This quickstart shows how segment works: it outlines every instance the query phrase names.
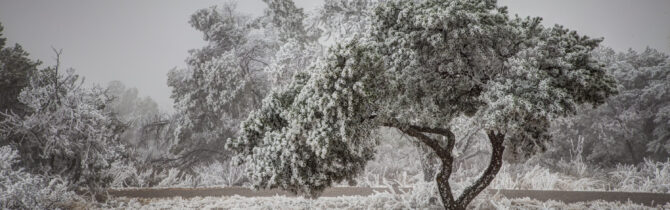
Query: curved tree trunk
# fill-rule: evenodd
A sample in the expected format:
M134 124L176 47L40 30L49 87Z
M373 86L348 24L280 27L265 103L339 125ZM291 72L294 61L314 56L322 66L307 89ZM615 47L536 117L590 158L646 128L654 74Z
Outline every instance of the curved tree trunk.
M504 141L504 134L495 133L494 131L488 131L487 134L492 147L489 165L481 176L477 180L474 184L470 186L465 189L456 202L463 209L480 193L491 183L501 168L502 166L504 147L503 143Z
M478 194L482 192L493 180L502 166L502 158L504 150L504 134L493 131L488 131L487 135L492 148L489 165L481 176L470 186L465 189L458 199L454 199L453 193L450 186L449 181L453 168L453 163L454 159L452 153L455 143L455 136L449 129L433 128L428 128L413 126L404 127L391 124L385 124L386 126L395 127L407 134L418 139L421 142L433 150L442 162L440 170L435 179L442 202L445 209L454 210L466 209L466 208ZM424 134L425 133L437 134L447 138L447 143L443 146L436 140Z
M458 202L454 200L453 194L449 183L449 179L452 172L452 168L453 158L451 157L444 157L446 158L441 158L442 162L441 171L437 175L435 180L437 184L439 193L443 203L443 206L447 209L451 210L452 209L465 209L465 206L460 206Z
M448 181L452 171L453 158L450 153L447 155L441 155L442 165L441 170L436 178L438 189L444 205L445 209L464 210L478 194L482 192L493 180L499 171L502 165L502 157L504 150L503 141L504 143L504 135L489 131L487 134L492 147L492 151L489 164L483 174L479 177L475 183L465 189L458 199L454 200L454 198Z

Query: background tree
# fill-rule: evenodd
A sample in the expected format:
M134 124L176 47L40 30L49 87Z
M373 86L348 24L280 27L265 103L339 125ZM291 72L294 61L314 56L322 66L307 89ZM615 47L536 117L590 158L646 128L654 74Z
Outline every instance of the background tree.
M328 0L330 1L325 1L323 7L318 11L316 15L310 17L308 21L309 28L319 33L320 38L323 42L330 43L334 43L338 41L344 40L360 34L368 30L371 26L371 18L374 11L373 9L379 4L380 0Z
M510 18L505 7L496 7L496 1L462 1L428 0L416 3L412 1L392 1L381 4L375 11L370 32L364 37L341 43L330 49L328 54L307 73L298 73L291 84L282 90L275 91L265 98L261 109L252 113L244 123L242 137L231 140L228 147L236 151L241 160L250 164L252 180L258 188L280 188L315 196L334 183L355 177L372 157L376 143L373 133L377 127L393 127L414 138L434 151L442 163L436 181L442 201L446 209L464 209L493 179L501 167L504 153L522 158L537 151L542 151L549 139L547 134L551 119L573 115L577 105L587 103L600 104L615 91L613 79L606 75L602 66L590 55L600 42L559 26L545 28L540 23L540 18ZM491 147L490 163L481 176L458 197L453 196L449 182L453 166L456 137L451 129L456 117L467 117L481 124Z
M264 40L262 34L252 27L252 18L236 13L235 6L229 3L220 8L214 7L200 10L192 16L190 22L194 28L203 32L205 41L210 44L202 49L191 51L191 55L187 60L188 68L183 70L173 70L168 75L168 85L173 88L172 97L175 101L175 108L179 114L179 127L175 130L179 145L173 152L180 155L179 165L189 167L198 162L226 158L225 152L211 149L222 147L225 138L234 136L237 130L236 123L246 116L247 110L257 106L267 88L265 76L262 71L267 59L268 48L275 48L274 40Z
M61 177L68 183L68 189L85 195L94 196L98 199L104 199L105 189L112 180L112 176L108 172L112 162L123 157L123 146L118 141L118 136L123 130L124 126L117 121L105 108L110 99L100 87L87 88L83 86L83 80L70 69L64 74L58 74L57 67L51 67L36 72L31 79L29 85L22 90L18 98L19 102L26 105L30 114L24 115L13 113L3 114L4 120L0 122L0 145L9 145L17 150L20 156L21 166L31 173L45 176L50 178Z
M119 120L128 123L154 117L160 114L160 112L157 104L150 96L140 97L137 88L129 88L119 81L113 81L108 83L105 93L114 99L107 105L109 109L118 115Z
M212 7L200 10L192 15L190 22L193 27L203 33L207 46L192 51L187 61L188 67L184 69L173 69L168 75L168 84L171 88L177 114L177 126L175 133L178 142L173 150L177 157L172 159L177 166L189 168L196 163L227 159L229 153L211 148L222 148L227 138L239 136L240 124L252 110L260 108L262 99L274 88L288 85L293 75L306 70L309 65L323 54L325 47L329 42L326 37L332 34L343 34L337 37L351 37L358 33L345 33L331 24L347 25L361 19L330 19L320 13L307 15L290 0L264 0L268 7L263 16L253 18L236 12L234 4L229 2L219 7ZM329 14L346 14L348 11L338 10L349 6L324 6L323 11ZM372 8L362 7L356 7L360 10ZM345 32L354 32L351 28Z
M158 178L163 173L170 169L171 165L164 165L162 161L156 160L168 160L176 158L174 154L170 153L170 149L175 147L176 142L173 134L176 126L176 116L163 113L159 110L157 103L150 97L139 97L139 91L135 88L127 88L124 84L119 81L111 81L104 91L110 97L111 101L106 105L106 111L108 111L124 125L126 129L119 135L119 140L125 147L124 155L127 157L118 161L112 166L112 170L116 177L112 185L128 187L141 187L154 186L162 181ZM143 173L146 177L140 177Z
M38 61L34 61L28 58L29 54L18 44L15 44L14 47L6 47L6 38L2 37L3 26L0 23L0 91L0 98L2 99L0 102L0 112L17 113L15 114L24 115L28 111L26 105L21 103L18 99L19 94L23 88L28 87L30 78L37 70L37 66L41 63ZM4 116L0 116L0 120L2 120Z
M670 152L667 111L670 104L670 63L667 55L656 50L648 48L643 52L639 53L632 50L622 53L616 53L611 49L603 48L595 52L595 56L602 62L609 73L614 76L617 81L619 94L608 99L605 104L596 109L580 108L577 116L557 122L556 128L553 132L555 139L571 139L575 141L579 139L584 139L584 159L592 163L604 166L612 166L618 163L627 163L636 164L642 162L645 157L657 160L665 160ZM564 141L559 141L554 155L564 156L570 146Z

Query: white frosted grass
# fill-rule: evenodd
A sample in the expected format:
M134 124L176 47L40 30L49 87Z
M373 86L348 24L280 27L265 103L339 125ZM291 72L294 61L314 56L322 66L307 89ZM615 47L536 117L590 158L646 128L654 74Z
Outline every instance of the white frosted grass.
M423 209L433 207L426 203L414 203L410 200L399 195L388 193L380 193L370 196L352 196L330 197L324 197L313 200L300 197L287 197L283 196L265 197L257 197L253 198L240 196L222 197L199 197L188 199L184 199L180 197L172 199L134 199L121 198L111 201L101 209L211 209L215 208L222 209L414 209L421 208Z
M431 204L429 200L412 200L412 197L417 195L407 194L378 193L371 196L358 196L324 197L313 200L300 197L289 197L281 196L252 198L239 196L223 197L211 197L184 199L180 197L172 199L136 199L120 198L113 200L103 206L95 207L102 209L229 209L233 210L238 209L296 209L300 210L315 209L442 209L439 205ZM475 209L599 209L670 209L670 203L651 207L629 202L610 202L600 201L569 203L551 200L544 202L527 198L509 199L496 195L481 195L469 206Z

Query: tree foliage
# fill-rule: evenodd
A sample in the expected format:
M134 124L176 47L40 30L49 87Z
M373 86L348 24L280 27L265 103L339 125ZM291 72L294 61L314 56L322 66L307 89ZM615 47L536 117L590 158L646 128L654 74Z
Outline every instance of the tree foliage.
M237 123L245 117L248 109L255 107L265 89L265 75L261 74L266 58L267 48L274 47L273 41L262 40L262 32L250 27L251 19L235 12L234 5L227 4L221 8L213 7L197 11L191 18L190 22L192 26L203 33L209 45L201 49L191 51L191 55L187 60L188 68L183 70L172 70L168 75L168 85L173 88L171 97L175 100L175 107L180 117L176 134L180 145L174 152L182 155L191 153L183 165L190 165L202 159L219 159L227 156L221 152L209 148L219 148L227 137L234 136L237 131ZM197 150L200 152L190 153Z
M168 84L172 89L172 97L175 101L175 108L178 114L178 126L175 134L180 144L173 150L180 158L179 165L190 166L194 163L216 159L224 159L228 157L227 152L211 148L222 148L227 138L239 136L240 123L247 118L251 111L260 108L262 100L272 89L288 85L293 75L303 71L324 53L324 46L328 44L327 37L337 33L339 37L350 37L357 33L346 34L338 28L334 28L331 24L347 25L358 20L332 20L322 13L339 14L346 12L335 9L344 7L325 6L319 14L306 14L290 0L264 0L268 7L261 17L250 17L236 12L234 4L229 2L221 6L202 9L192 15L190 22L193 27L203 33L204 40L208 42L207 46L192 51L187 61L188 67L184 69L173 69L168 75Z
M580 109L580 115L558 122L557 127L553 132L556 139L584 139L584 150L585 160L604 166L611 166L616 163L641 163L645 157L664 161L670 152L668 111L670 106L670 63L667 55L656 50L648 48L644 51L639 53L632 50L618 54L611 49L603 48L594 53L597 58L606 65L606 69L617 81L619 94L608 99L604 105L594 109ZM557 153L566 150L567 144L558 144Z
M30 78L37 70L37 66L41 63L38 61L34 61L28 58L29 54L18 44L15 44L14 47L6 47L6 38L2 37L3 26L0 23L0 91L0 98L2 99L0 102L0 112L11 112L23 115L27 112L27 107L18 100L18 97L22 89L29 85ZM0 115L0 120L4 118Z
M137 121L154 117L160 114L158 105L150 96L140 97L139 92L137 88L129 88L119 81L112 81L107 86L105 90L106 94L112 98L112 100L108 105L109 110L115 113L120 120L127 123L131 123Z
M20 156L21 165L30 173L50 176L59 176L69 183L68 189L91 195L102 195L105 188L112 179L107 170L115 160L123 156L123 147L118 141L118 135L124 127L104 108L110 99L100 87L87 88L83 86L83 82L73 70L69 70L66 74L57 74L57 68L49 68L39 71L32 77L28 86L22 90L18 98L21 103L26 105L30 113L24 116L13 113L2 114L6 117L0 124L0 145L9 145L16 149Z
M375 128L382 126L396 128L431 148L441 160L442 165L436 179L443 203L447 209L462 209L489 184L500 168L504 151L522 157L542 149L549 139L547 133L551 119L573 115L580 103L601 104L615 91L614 79L607 75L603 66L590 55L602 40L582 36L561 26L542 27L540 18L509 17L506 7L496 7L496 1L450 0L429 0L419 2L409 1L393 1L382 3L374 10L371 30L359 38L340 42L330 49L326 56L311 66L309 73L298 74L287 88L275 91L265 98L262 108L252 113L244 123L241 137L232 140L228 146L239 154L241 159L251 165L253 182L260 188L280 187L291 191L316 195L332 184L355 176L372 156L376 142L371 134ZM454 144L456 140L452 129L453 118L467 117L481 122L492 148L490 163L481 177L458 197L453 196L448 182L452 169Z
M27 173L20 165L20 157L17 151L10 146L0 146L0 208L7 209L48 209L67 208L68 204L80 198L68 189L67 182L57 177L49 177Z

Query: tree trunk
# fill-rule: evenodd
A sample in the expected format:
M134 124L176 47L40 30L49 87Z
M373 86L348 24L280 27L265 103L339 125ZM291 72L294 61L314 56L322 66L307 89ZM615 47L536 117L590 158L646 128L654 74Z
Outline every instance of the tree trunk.
M625 140L625 144L627 148L631 157L631 164L636 164L642 161L637 156L632 142L628 139Z
M449 180L450 176L452 172L452 167L453 159L449 154L449 157L441 157L442 164L441 171L437 174L436 179L438 190L443 203L444 208L450 210L456 210L465 209L465 206L460 206L454 199L452 191L450 187Z
M439 154L442 163L441 171L437 175L436 180L441 199L442 199L444 208L451 210L458 210L465 209L479 193L480 193L491 183L499 171L502 165L502 157L504 150L503 141L504 143L504 135L489 131L488 135L492 148L492 152L490 157L490 161L488 166L480 178L472 185L465 189L458 199L454 200L454 198L449 183L449 178L453 169L453 157L450 155Z
M409 128L401 127L395 127L407 134L416 138L427 146L432 149L442 162L440 170L435 179L442 202L445 209L452 210L464 210L478 194L482 192L493 180L502 166L502 158L504 150L503 142L505 135L494 131L488 131L487 133L492 149L489 164L482 176L478 178L474 184L466 188L458 199L455 200L450 186L449 181L453 168L453 163L454 159L451 153L455 144L455 137L453 133L447 129L418 127L414 126L409 126ZM447 145L440 145L436 140L422 133L429 133L441 135L447 138ZM387 124L394 127L393 124Z
M493 131L489 131L487 134L492 147L492 153L491 153L489 165L479 179L472 185L466 188L457 200L458 206L465 208L473 199L491 183L499 171L502 166L502 160L504 149L504 134L497 133Z

